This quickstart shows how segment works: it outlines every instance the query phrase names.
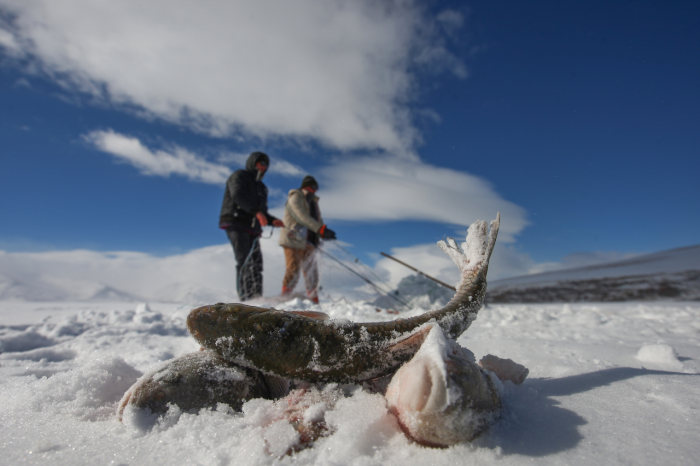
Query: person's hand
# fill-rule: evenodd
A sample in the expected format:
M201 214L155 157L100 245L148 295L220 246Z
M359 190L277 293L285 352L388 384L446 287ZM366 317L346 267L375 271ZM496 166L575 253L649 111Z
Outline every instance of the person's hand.
M273 226L276 227L284 227L284 225L283 221L279 219L275 219L272 223Z
M255 215L261 226L263 227L267 226L268 222L266 216L261 212L257 212Z
M324 240L336 240L337 238L335 232L329 228L328 229L326 225L323 225L319 231L319 232L321 236Z

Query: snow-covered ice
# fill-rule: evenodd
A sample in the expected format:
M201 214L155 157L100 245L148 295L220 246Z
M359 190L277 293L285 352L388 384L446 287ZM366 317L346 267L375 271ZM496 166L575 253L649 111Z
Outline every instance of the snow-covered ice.
M0 451L0 464L14 465L29 464L205 464L402 464L573 464L696 464L700 453L700 302L515 305L489 305L458 342L480 358L489 353L524 364L531 372L522 385L504 384L504 409L495 424L475 441L444 449L430 449L413 444L401 433L382 396L348 385L332 408L315 412L331 426L332 434L319 439L314 447L279 458L296 441L295 432L284 420L275 421L275 402L256 399L245 404L243 414L224 408L192 414L173 410L151 429L139 428L137 420L117 421L116 406L124 391L142 374L160 362L199 349L183 326L190 305L167 303L118 303L20 302L0 301ZM322 302L319 306L297 299L284 303L274 302L276 308L321 310L333 317L360 321L387 320L395 317L361 301ZM418 307L406 316L422 312Z

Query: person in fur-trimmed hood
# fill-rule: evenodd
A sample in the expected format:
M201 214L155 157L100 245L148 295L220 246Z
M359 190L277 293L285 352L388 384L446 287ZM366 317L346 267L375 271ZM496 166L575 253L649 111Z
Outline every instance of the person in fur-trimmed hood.
M308 175L303 180L300 189L290 190L285 207L285 213L283 219L284 226L281 230L279 244L284 248L286 268L282 288L282 296L290 296L299 280L300 271L304 274L307 295L312 302L318 303L318 271L315 256L315 252L321 238L325 240L336 240L335 232L324 224L318 204L319 199L315 194L318 189L318 184L312 176Z

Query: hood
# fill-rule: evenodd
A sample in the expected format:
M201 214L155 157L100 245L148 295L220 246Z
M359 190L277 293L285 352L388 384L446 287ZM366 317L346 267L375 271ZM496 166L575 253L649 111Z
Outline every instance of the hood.
M267 163L269 170L269 159L268 155L263 152L256 151L250 154L247 160L245 169L250 172L256 173L257 171L255 164L259 161L263 161Z
M312 193L306 193L300 188L294 188L296 189L291 189L288 194L288 197L294 194L298 194L308 200L314 200L318 202L321 199L316 194Z

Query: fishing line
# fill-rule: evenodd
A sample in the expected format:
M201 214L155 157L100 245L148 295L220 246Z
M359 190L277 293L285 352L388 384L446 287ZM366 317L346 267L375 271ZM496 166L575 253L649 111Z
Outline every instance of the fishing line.
M371 267L364 263L358 258L352 254L344 248L335 242L334 241L333 246L341 250L348 256L352 258L354 263L364 268L365 272L372 275L379 283L386 288L384 291L386 294L393 293L398 294L398 290L394 291L391 286L382 278L377 275Z
M316 247L316 249L334 261L353 274L357 276L371 286L382 295L392 298L405 307L409 307L408 303L405 302L396 296L392 294L388 293L380 288L373 282L369 279L351 268L338 259L328 252L324 250L320 247Z
M372 270L369 266L365 264L340 245L334 243L334 247L340 250L352 259L350 262L362 267L378 281L385 289L383 289L376 283L359 271L355 270L344 262L322 248L321 245L316 246L306 241L310 244L318 251L329 258L338 265L345 269L365 282L378 292L380 295L388 297L394 300L405 308L410 307L408 303L396 296L398 292L394 292L388 284ZM239 296L247 273L246 267L250 264L251 260L260 239L267 239L272 238L274 226L267 237L262 235L255 237L250 250L242 266L238 284L239 288ZM318 284L315 290L318 294L322 289L319 278ZM324 292L324 296L335 302ZM307 264L302 264L303 269L309 266ZM316 260L314 257L308 259L309 261Z
M363 262L358 258L337 243L337 242L333 245L345 253L345 254L353 259L352 263L353 262L363 267L367 270L367 272L374 276L376 280L387 286L390 290L392 288L380 277L375 273L373 269Z
M260 238L269 239L273 236L274 226L271 227L269 236L263 236L261 231L261 234L255 237L252 244L249 252L246 258L241 266L238 279L238 287L237 291L240 298L241 291L243 287L243 281L246 277L246 268L255 250L257 244Z

